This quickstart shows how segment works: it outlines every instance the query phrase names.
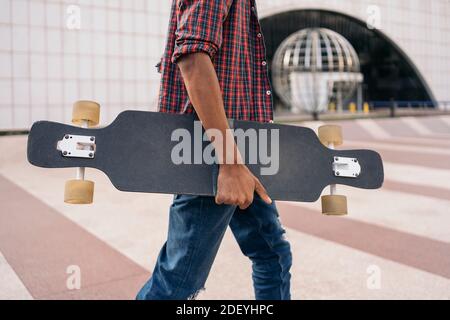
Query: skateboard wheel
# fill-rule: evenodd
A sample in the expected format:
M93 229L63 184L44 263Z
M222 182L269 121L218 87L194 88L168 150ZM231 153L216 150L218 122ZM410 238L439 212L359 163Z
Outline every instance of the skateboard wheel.
M68 180L65 185L64 202L71 204L90 204L93 202L94 186L94 182L86 180Z
M327 196L322 196L321 200L322 204L322 213L326 215L335 216L347 215L347 199L345 196L339 195L325 195Z
M343 136L341 127L337 125L325 125L318 128L318 136L320 141L326 146L327 146L332 143L336 146L342 145L343 141Z
M72 122L77 125L82 125L83 121L87 121L90 128L99 124L100 110L100 106L98 103L90 101L79 101L74 104L73 109L72 118Z

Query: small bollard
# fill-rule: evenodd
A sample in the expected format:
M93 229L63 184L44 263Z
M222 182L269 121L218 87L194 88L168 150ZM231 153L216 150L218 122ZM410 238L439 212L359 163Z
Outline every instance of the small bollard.
M356 104L352 102L351 104L350 102L349 109L349 110L351 113L355 113L356 111Z
M363 106L363 113L368 114L370 111L370 107L368 103L366 101Z

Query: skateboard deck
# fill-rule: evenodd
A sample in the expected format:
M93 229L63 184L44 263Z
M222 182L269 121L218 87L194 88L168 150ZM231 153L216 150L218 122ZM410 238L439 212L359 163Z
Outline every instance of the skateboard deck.
M177 115L154 112L132 111L124 111L109 125L102 128L83 128L47 121L39 121L32 126L28 139L27 157L30 163L38 167L51 168L86 167L103 171L118 190L132 192L179 194L188 194L214 196L216 192L218 165L202 163L177 164L172 161L173 150L181 142L172 138L174 131L178 129L195 136L195 117L191 115ZM268 175L262 174L262 169L269 167L266 161L257 160L249 165L250 149L256 147L249 142L245 147L246 163L249 168L260 180L273 200L308 202L316 201L325 187L335 184L340 184L363 189L376 189L382 186L384 177L382 159L377 152L369 150L335 150L327 148L322 144L313 130L298 126L231 120L229 125L234 129L265 131L270 139L272 130L278 130L278 140L268 139L267 150L278 150L277 169L275 174ZM79 136L95 141L95 148L89 158L73 157L64 154L58 146L65 138L69 139L75 138L84 140ZM339 175L335 171L336 166L345 168L345 163L351 160L356 161L361 169L350 177ZM198 145L194 138L191 142L191 150L208 148L209 142L203 141Z

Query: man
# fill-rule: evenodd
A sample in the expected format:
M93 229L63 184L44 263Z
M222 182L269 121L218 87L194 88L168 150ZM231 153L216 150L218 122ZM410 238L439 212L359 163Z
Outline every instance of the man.
M254 289L256 299L290 299L290 271L292 257L289 244L284 238L276 207L259 181L240 160L239 152L229 132L227 118L267 122L272 121L272 101L270 85L268 78L264 42L257 16L255 0L173 0L167 45L160 67L162 75L159 105L161 112L180 113L196 113L205 129L216 129L225 137L221 143L212 139L219 162L219 171L216 197L176 195L170 210L168 237L160 253L151 278L137 295L138 299L191 299L203 288L226 229L229 224L243 254L252 260Z

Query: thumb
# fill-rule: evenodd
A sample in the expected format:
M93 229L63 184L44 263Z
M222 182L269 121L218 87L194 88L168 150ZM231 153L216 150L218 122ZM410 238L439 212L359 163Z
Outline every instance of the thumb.
M255 180L255 189L256 193L260 196L262 200L268 204L272 204L272 200L267 193L266 189L264 187L261 183L256 177Z

